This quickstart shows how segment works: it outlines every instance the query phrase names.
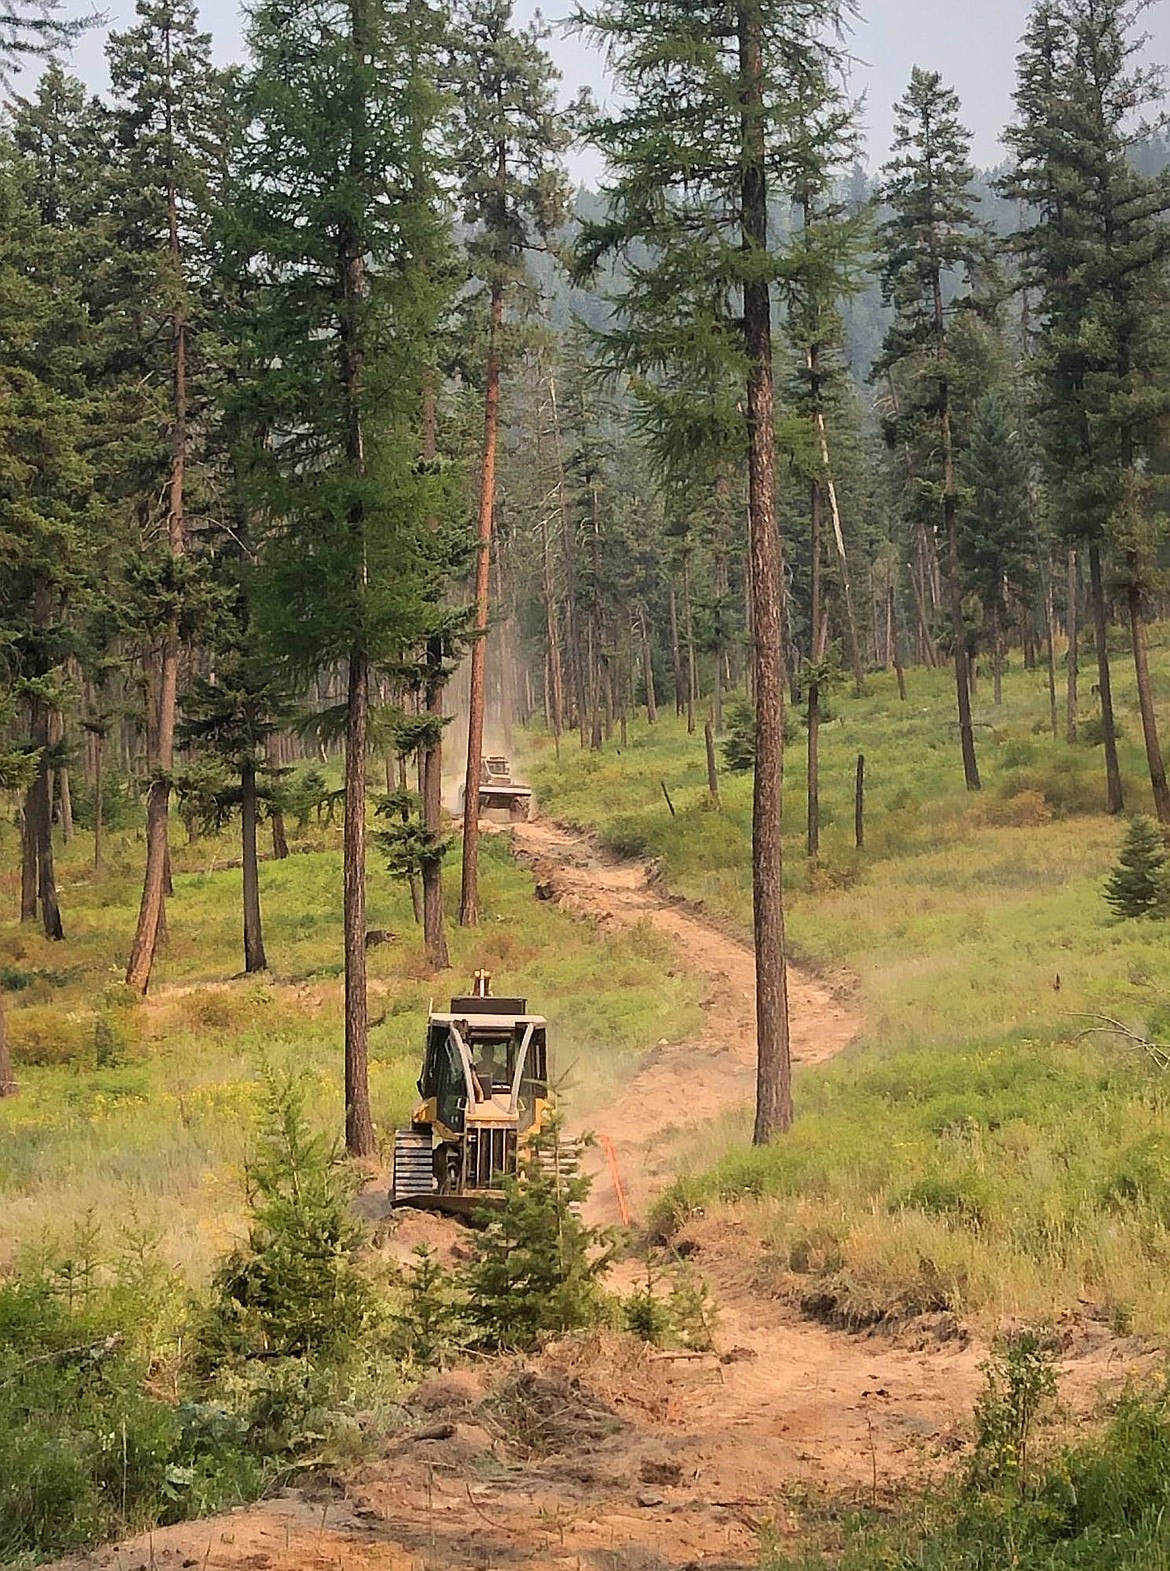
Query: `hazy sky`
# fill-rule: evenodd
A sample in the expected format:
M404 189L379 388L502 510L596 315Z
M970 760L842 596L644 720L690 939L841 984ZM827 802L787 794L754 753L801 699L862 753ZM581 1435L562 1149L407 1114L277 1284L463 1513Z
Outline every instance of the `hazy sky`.
M885 156L891 134L891 103L901 94L914 64L941 71L962 99L966 124L973 133L975 161L990 166L1002 157L997 138L1009 114L1017 42L1029 8L1029 0L861 0L864 19L856 28L852 48L859 61L855 87L866 96L870 164L876 168ZM545 0L544 13L555 25L551 48L563 73L566 95L587 83L602 100L607 91L602 61L577 38L566 38L555 22L568 9L563 0ZM220 59L238 59L242 50L237 0L203 0L204 26L213 34ZM1170 0L1157 0L1146 17L1155 59L1170 60ZM75 50L74 68L94 85L104 84L100 37L92 34ZM134 0L97 0L114 27L125 27L134 14ZM596 165L586 156L575 159L574 174L584 179L596 174ZM519 14L529 16L534 8L533 0L517 0Z

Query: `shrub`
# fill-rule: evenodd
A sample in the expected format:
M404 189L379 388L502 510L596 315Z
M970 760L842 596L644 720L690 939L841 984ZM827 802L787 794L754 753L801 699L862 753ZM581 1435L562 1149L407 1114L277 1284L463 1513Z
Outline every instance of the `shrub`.
M1104 898L1118 916L1131 919L1146 916L1164 917L1167 913L1170 897L1166 876L1166 849L1159 830L1150 819L1138 816L1132 820L1126 834L1118 864L1111 873L1105 887Z
M1093 748L1104 746L1104 724L1100 715L1094 715L1082 719L1078 722L1077 741L1086 747ZM1126 733L1123 725L1115 715L1114 726L1115 737L1118 741L1122 740Z
M261 1467L243 1450L239 1427L214 1428L184 1407L174 1408L149 1393L148 1368L113 1311L115 1299L93 1287L61 1296L61 1272L0 1284L0 1564L22 1557L43 1558L235 1504L258 1493L263 1481Z
M84 1060L92 1054L94 1046L95 1019L91 1013L68 1011L56 1005L32 1005L10 1012L8 1019L8 1039L13 1062L19 1065L52 1066L68 1064Z
M1023 828L1036 826L1049 822L1054 816L1053 807L1042 791L1035 789L1019 790L1005 799L989 798L981 804L984 821L994 826Z
M970 1466L970 1481L975 1488L1006 1484L1017 1493L1023 1493L1028 1484L1031 1441L1036 1422L1045 1404L1057 1395L1053 1351L1035 1331L1026 1330L1006 1339L983 1367L985 1387L975 1409L976 1443Z

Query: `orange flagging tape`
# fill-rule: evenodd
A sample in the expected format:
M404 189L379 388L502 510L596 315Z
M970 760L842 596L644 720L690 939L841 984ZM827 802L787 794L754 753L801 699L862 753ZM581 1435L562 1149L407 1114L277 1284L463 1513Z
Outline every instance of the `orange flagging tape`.
M630 1226L630 1217L620 1176L615 1149L611 1137L602 1133L600 1140L608 1165L618 1203L620 1215L624 1226Z

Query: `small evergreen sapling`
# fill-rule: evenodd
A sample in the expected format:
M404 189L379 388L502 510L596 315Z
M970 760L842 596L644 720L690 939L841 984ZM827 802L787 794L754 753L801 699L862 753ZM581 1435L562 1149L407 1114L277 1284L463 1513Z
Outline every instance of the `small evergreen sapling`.
M1165 844L1155 824L1146 817L1136 817L1130 823L1117 865L1110 874L1104 893L1107 902L1120 918L1151 916L1163 918L1170 914L1170 886L1167 881Z
M401 1310L395 1315L391 1346L396 1358L403 1364L417 1368L443 1367L461 1345L463 1310L456 1283L428 1245L420 1244L413 1250L413 1261L404 1267L402 1275L403 1296Z
M269 1084L267 1109L256 1159L250 1168L251 1223L247 1240L223 1261L212 1280L212 1304L201 1333L202 1362L210 1368L238 1357L343 1359L377 1314L374 1287L354 1261L362 1240L362 1229L351 1213L352 1186L323 1139L309 1131L300 1084L291 1081Z
M609 1232L585 1224L578 1211L591 1189L591 1179L581 1173L575 1151L566 1145L556 1124L532 1140L519 1159L517 1176L503 1179L505 1202L476 1240L475 1254L463 1278L468 1293L467 1316L473 1335L483 1346L518 1348L535 1346L544 1335L556 1335L594 1325L602 1314L601 1278L612 1258L614 1243Z

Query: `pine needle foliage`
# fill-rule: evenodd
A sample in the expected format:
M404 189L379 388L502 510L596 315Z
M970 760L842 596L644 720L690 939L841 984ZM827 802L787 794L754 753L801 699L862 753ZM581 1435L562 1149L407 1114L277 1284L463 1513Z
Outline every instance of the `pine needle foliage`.
M1119 917L1129 919L1150 916L1163 918L1170 914L1170 887L1167 880L1165 843L1156 825L1146 817L1135 817L1129 825L1118 862L1108 878L1104 893L1105 900Z
M269 1082L265 1118L256 1156L249 1169L251 1222L247 1241L226 1257L212 1280L212 1303L200 1335L204 1365L213 1366L241 1356L339 1358L372 1323L376 1306L373 1287L354 1260L362 1240L362 1229L351 1213L353 1186L325 1140L308 1129L303 1086L291 1079Z
M581 1173L575 1152L565 1143L556 1124L532 1140L519 1158L518 1175L504 1179L504 1203L476 1239L475 1254L463 1277L468 1296L467 1317L473 1335L483 1346L499 1348L531 1348L547 1335L557 1335L596 1324L602 1313L601 1279L613 1255L613 1236L584 1222L579 1211L591 1188L591 1178Z

